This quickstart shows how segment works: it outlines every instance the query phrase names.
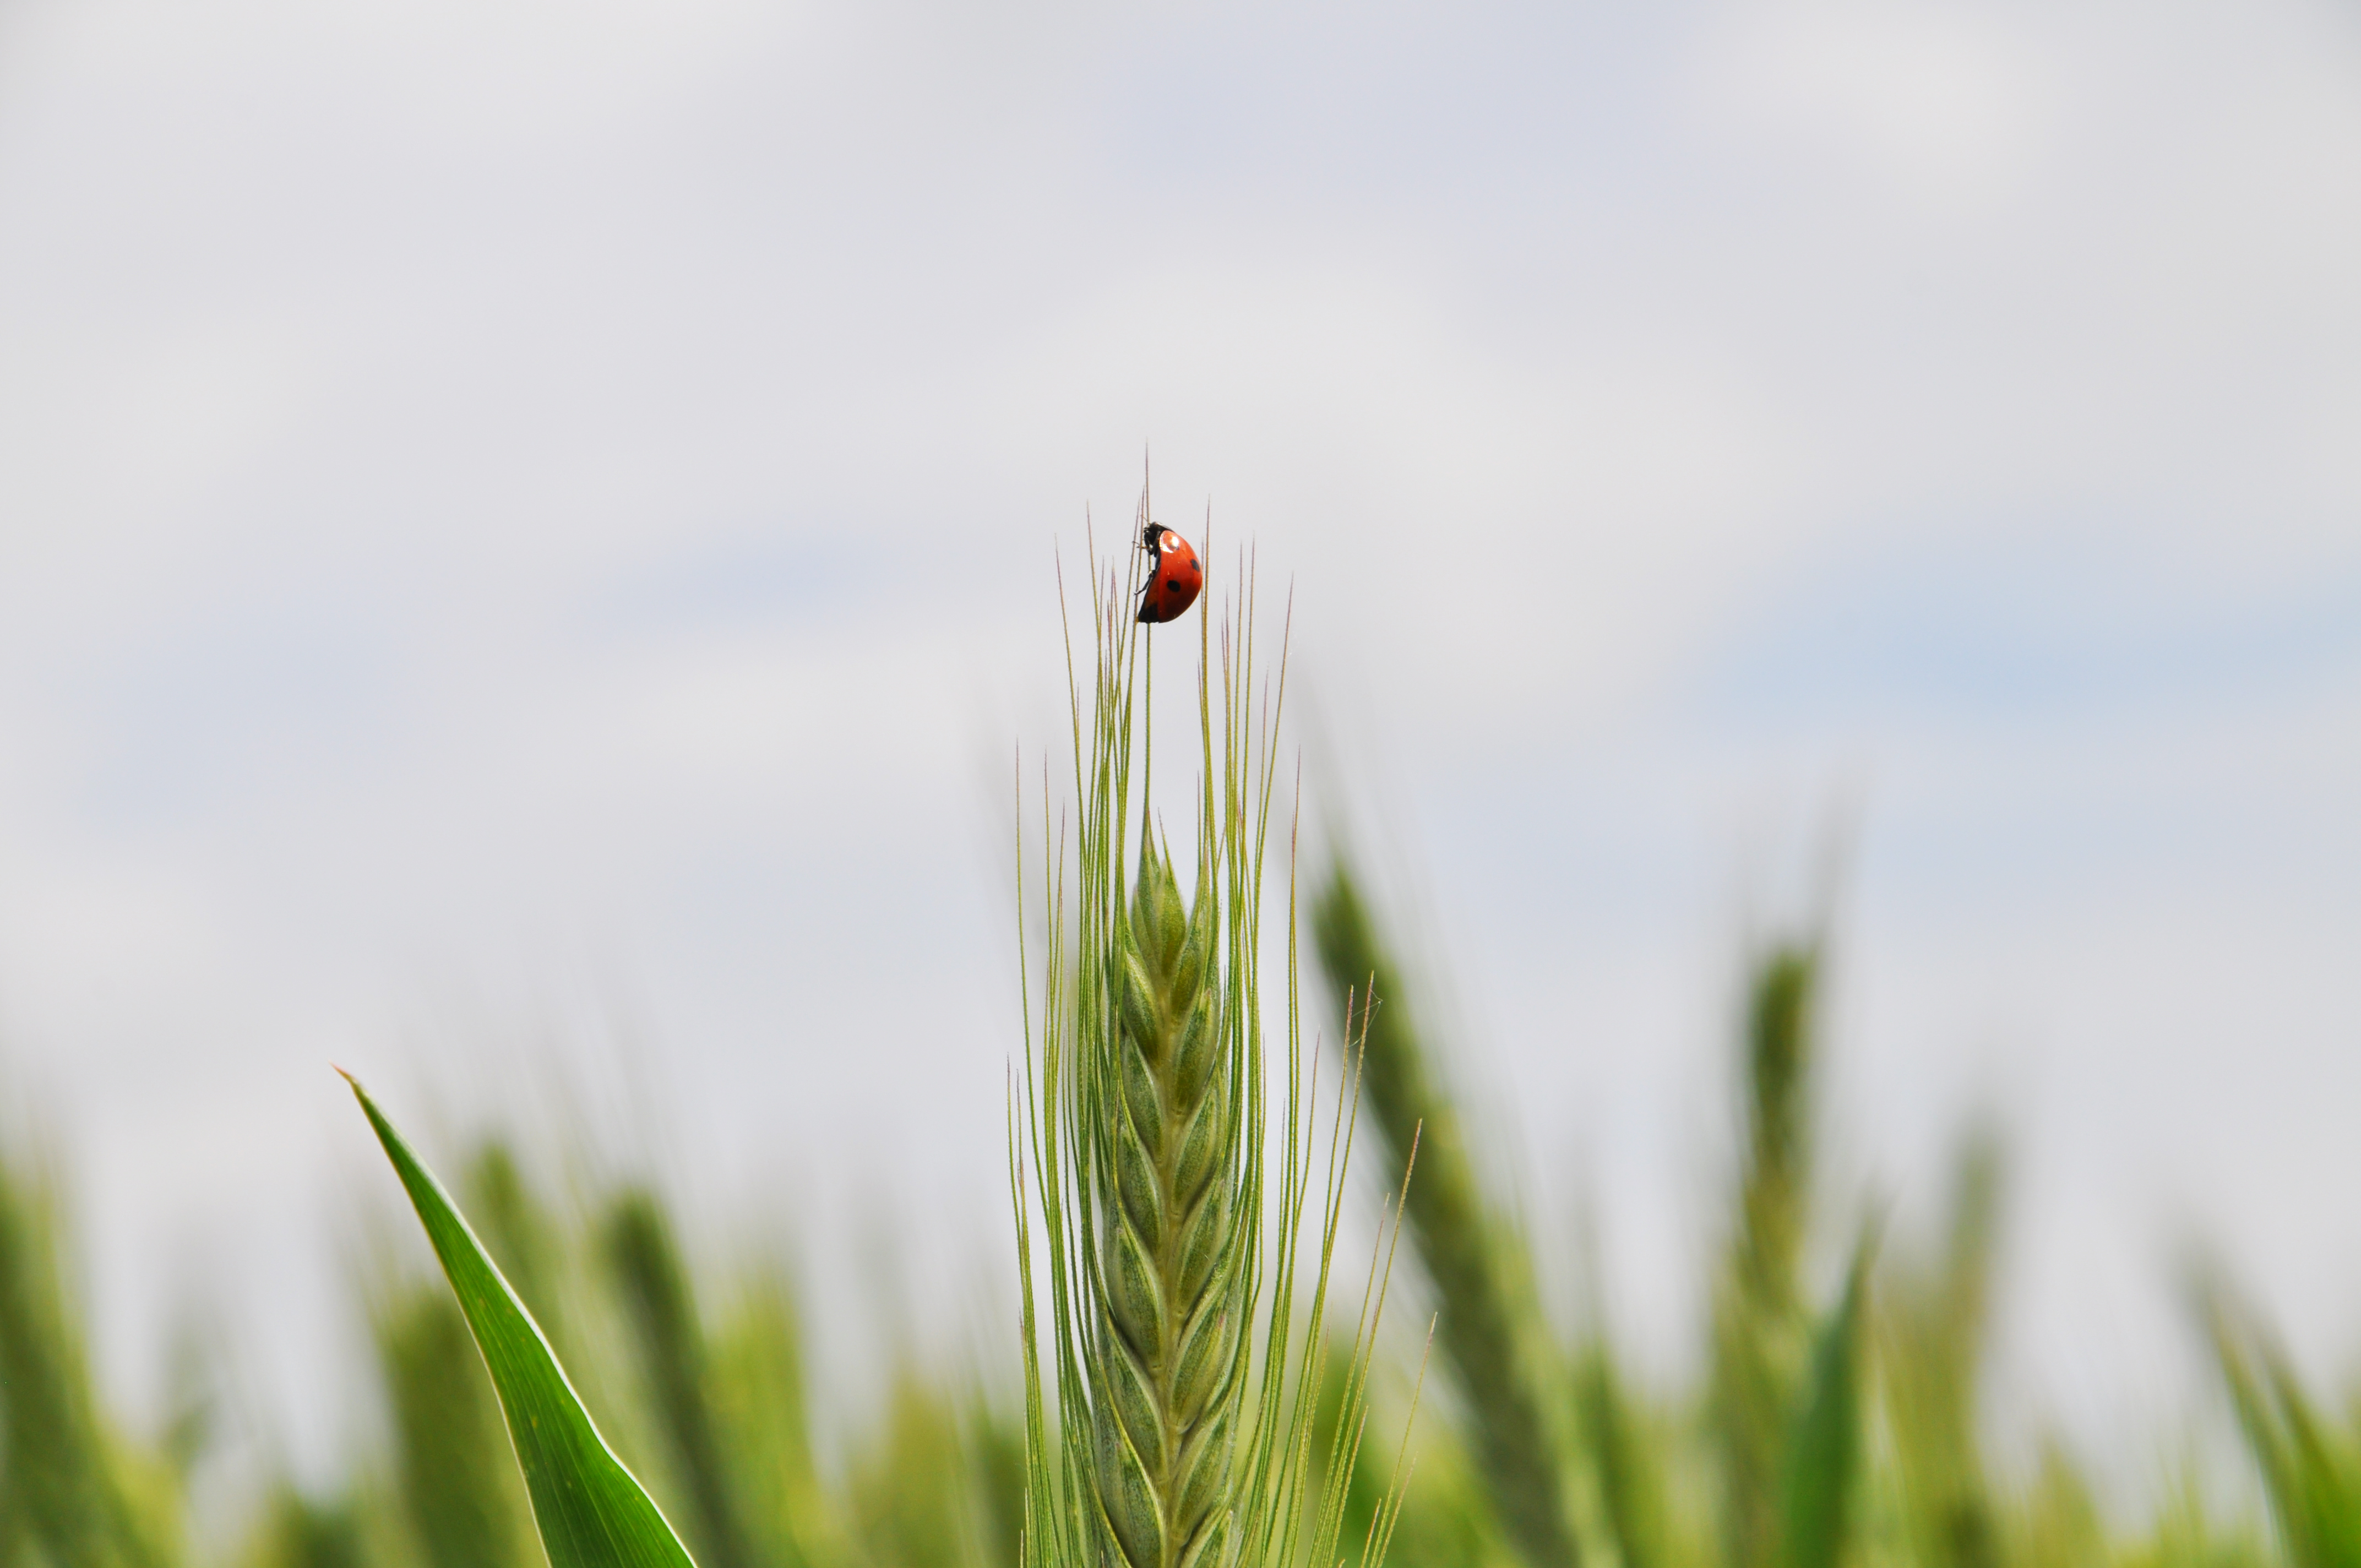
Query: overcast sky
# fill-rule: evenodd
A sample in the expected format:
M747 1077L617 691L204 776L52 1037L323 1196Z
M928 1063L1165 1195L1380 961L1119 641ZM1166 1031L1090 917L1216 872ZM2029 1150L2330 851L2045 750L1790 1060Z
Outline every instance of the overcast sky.
M496 1095L577 1093L716 1213L792 1213L822 1254L889 1214L927 1270L981 1278L1003 1258L1001 1080L1018 1036L1005 778L1065 738L1053 553L1129 518L1151 443L1159 515L1212 535L1217 593L1250 541L1267 588L1293 585L1298 707L1440 953L1429 978L1546 1214L1595 1209L1621 1328L1669 1373L1698 1339L1700 1257L1727 1153L1730 992L1748 922L1776 916L1825 823L1849 821L1828 1104L1838 1190L1932 1209L1958 1125L1988 1104L2015 1147L2003 1377L2016 1411L2133 1452L2202 1388L2171 1288L2178 1247L2208 1237L2323 1376L2361 1348L2361 11L2321 1L1680 4L1606 7L946 6L656 0L12 0L0 37L0 1073L62 1129L115 1387L146 1398L170 1301L210 1273L296 1430L328 1422L307 1369L341 1342L353 1216L383 1181L328 1060L361 1070L445 1153Z

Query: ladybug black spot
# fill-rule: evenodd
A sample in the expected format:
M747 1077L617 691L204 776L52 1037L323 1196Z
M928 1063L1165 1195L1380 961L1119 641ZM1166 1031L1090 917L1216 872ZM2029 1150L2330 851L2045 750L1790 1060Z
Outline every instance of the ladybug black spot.
M1167 576L1165 586L1168 591L1178 589L1180 586L1180 581L1177 577Z

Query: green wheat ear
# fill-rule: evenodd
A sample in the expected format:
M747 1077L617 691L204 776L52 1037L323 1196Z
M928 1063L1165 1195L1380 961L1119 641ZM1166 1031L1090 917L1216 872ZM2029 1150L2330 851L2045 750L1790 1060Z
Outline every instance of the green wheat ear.
M1237 1353L1246 1277L1237 1266L1237 1105L1219 1040L1212 978L1215 898L1202 877L1193 912L1185 912L1170 866L1144 832L1135 898L1118 938L1120 1115L1115 1117L1113 1202L1104 1210L1099 1385L1109 1396L1096 1412L1100 1486L1114 1535L1131 1568L1182 1568L1219 1561L1242 1381Z
M1195 890L1186 901L1146 799L1149 634L1133 620L1128 587L1115 573L1093 583L1093 669L1072 690L1075 761L1071 839L1052 829L1046 794L1039 915L1048 933L1038 994L1027 976L1027 1049L1011 1102L1011 1185L1018 1242L1027 1427L1024 1568L1338 1568L1343 1493L1314 1487L1313 1425L1328 1340L1323 1316L1358 1087L1345 1074L1320 1116L1308 1091L1309 1058L1300 1027L1291 872L1287 885L1284 1001L1267 1023L1261 963L1264 858L1274 792L1273 749L1284 678L1257 677L1250 581L1218 641L1198 619L1195 727L1202 750L1193 816ZM1323 1474L1351 1475L1366 1412L1367 1364L1388 1273L1374 1262L1347 1346L1345 1406ZM1392 1493L1360 1552L1365 1568L1381 1558L1395 1512ZM1313 1174L1315 1137L1327 1144L1325 1177ZM1399 1236L1399 1201L1380 1234Z

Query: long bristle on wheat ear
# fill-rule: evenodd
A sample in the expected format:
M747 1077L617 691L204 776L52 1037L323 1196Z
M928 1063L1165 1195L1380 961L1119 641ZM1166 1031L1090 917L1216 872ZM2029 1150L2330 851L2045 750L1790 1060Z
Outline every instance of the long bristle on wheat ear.
M1095 1426L1102 1508L1128 1568L1187 1568L1220 1563L1229 1512L1232 1461L1244 1383L1239 1353L1246 1279L1238 1259L1237 1087L1224 1045L1213 973L1215 899L1202 876L1194 910L1185 914L1175 878L1150 841L1144 843L1130 916L1118 930L1112 983L1117 1003L1105 1038L1114 1092L1101 1106L1109 1135L1099 1179L1102 1220L1100 1371Z

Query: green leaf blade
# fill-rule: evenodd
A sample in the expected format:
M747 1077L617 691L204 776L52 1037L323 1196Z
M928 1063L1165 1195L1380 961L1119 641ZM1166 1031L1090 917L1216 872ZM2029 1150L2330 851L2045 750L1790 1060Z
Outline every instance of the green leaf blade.
M346 1075L416 1210L463 1311L498 1393L551 1568L696 1568L656 1506L601 1438L545 1339L440 1183L417 1157L358 1082Z
M1873 1234L1866 1230L1856 1249L1843 1298L1822 1328L1814 1349L1810 1376L1787 1443L1782 1497L1782 1568L1838 1568L1850 1541L1864 1445L1861 1391L1864 1311Z

